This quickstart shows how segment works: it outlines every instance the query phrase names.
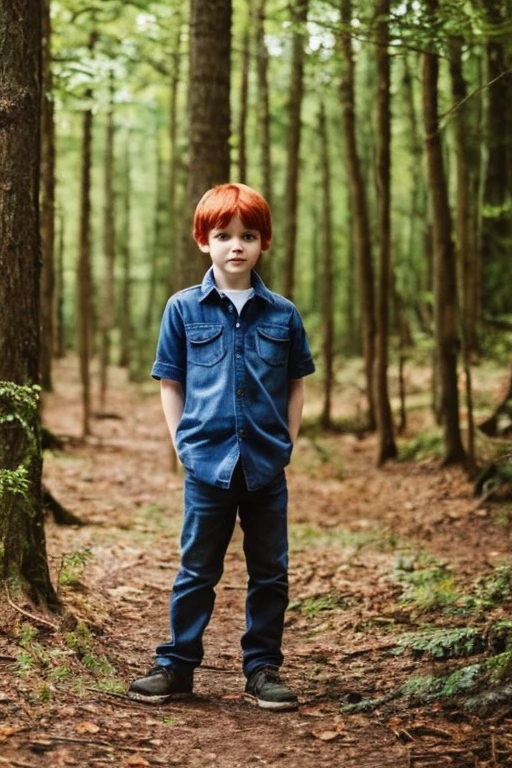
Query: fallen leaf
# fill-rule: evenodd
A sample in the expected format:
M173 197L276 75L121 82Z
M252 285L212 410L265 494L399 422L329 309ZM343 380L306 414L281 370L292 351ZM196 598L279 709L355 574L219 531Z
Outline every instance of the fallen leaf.
M82 721L77 725L75 729L77 733L82 734L95 734L100 731L100 727L97 725L89 721Z
M141 756L136 754L137 755L130 756L127 760L125 764L128 767L132 768L136 767L144 768L150 766L150 763Z
M313 732L313 736L318 739L326 742L335 740L339 737L339 733L336 731L322 731L320 732Z
M3 725L0 728L0 742L6 741L9 737L21 729L17 726Z

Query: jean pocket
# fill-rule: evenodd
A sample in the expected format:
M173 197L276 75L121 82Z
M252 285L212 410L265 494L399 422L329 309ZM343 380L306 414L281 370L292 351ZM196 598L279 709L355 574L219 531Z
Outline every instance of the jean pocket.
M210 367L221 361L226 353L223 330L222 325L199 324L188 324L185 328L187 339L187 347L188 361L193 364Z
M257 329L256 343L259 356L268 364L274 366L281 366L286 364L288 360L290 341L290 332L288 328L284 326L259 326Z

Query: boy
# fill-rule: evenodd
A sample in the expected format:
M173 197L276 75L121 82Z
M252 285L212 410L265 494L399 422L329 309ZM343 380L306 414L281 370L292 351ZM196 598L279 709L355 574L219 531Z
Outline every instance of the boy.
M222 184L208 191L198 203L194 218L194 237L201 251L209 253L212 263L201 284L177 293L168 302L163 317L152 376L160 380L163 410L174 446L185 469L184 492L185 505L180 568L173 587L170 612L171 640L156 647L156 667L130 685L131 694L162 702L193 691L193 672L203 659L202 637L212 614L216 586L222 574L224 558L238 515L243 532L248 581L246 604L246 631L241 640L247 699L268 710L297 709L297 696L279 679L278 670L283 660L281 649L285 610L288 603L287 490L285 472L299 428L303 404L302 377L314 371L314 364L300 316L292 303L267 289L254 270L261 253L269 248L272 236L271 212L262 195L243 184Z

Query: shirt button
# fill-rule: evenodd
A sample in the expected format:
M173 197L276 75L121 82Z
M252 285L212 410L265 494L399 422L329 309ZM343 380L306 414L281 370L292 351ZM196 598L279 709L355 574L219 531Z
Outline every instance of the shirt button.
M237 390L237 395L241 397L245 396L244 395L244 390L240 388L238 389Z
M241 354L240 353L236 353L236 358L241 358Z
M240 328L240 324L238 321L235 326L236 328Z

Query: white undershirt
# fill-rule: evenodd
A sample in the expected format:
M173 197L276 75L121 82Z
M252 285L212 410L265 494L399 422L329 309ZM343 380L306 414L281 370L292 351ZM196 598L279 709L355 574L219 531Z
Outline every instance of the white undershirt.
M222 294L229 298L235 306L239 315L247 301L251 298L254 293L254 289L252 288L241 290L222 290Z

